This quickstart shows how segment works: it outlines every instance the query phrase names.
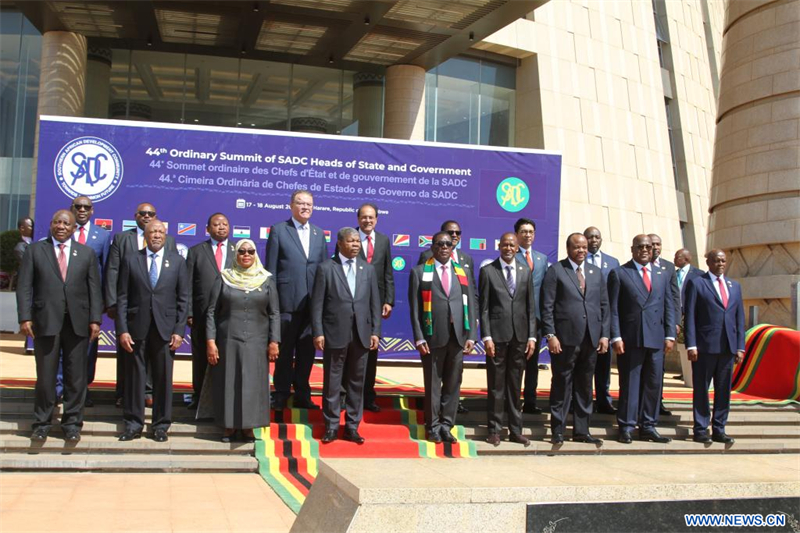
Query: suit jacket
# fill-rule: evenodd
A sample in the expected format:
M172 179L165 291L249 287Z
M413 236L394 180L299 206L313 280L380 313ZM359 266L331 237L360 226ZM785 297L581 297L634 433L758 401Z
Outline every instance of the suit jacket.
M461 265L464 269L466 274L474 290L477 288L474 277L474 262L471 256L461 250L457 250L458 257ZM422 265L433 256L432 249L427 249L420 253L417 265Z
M19 263L21 263L26 250L29 245L26 241L20 240L14 247L13 251L17 258Z
M535 300L535 309L537 322L541 328L541 294L542 284L546 273L549 267L548 259L546 255L540 252L531 249L531 257L534 267L532 272L533 288ZM527 261L523 253L519 251L517 258L527 265Z
M140 251L137 236L137 228L115 234L109 250L107 262L105 266L104 280L105 290L105 304L106 308L116 307L117 303L117 295L121 266L129 255L134 255ZM176 251L175 239L171 236L167 235L164 249L168 251Z
M281 313L285 313L306 310L313 287L317 267L325 261L327 254L327 246L322 229L310 223L309 254L306 258L297 230L290 219L272 226L266 248L265 268L275 276Z
M671 293L671 277L653 266L651 277L651 289L649 293L633 260L632 260L610 272L608 283L608 290L611 309L611 339L621 338L626 346L653 349L663 349L665 337L675 338L676 332L674 316L674 300Z
M98 262L99 270L102 276L109 255L111 240L111 234L105 229L92 223L86 237L86 246L90 247L96 254ZM77 229L73 235L73 241L78 242L79 233Z
M334 258L326 261L317 268L311 302L311 321L313 336L324 336L326 348L339 349L347 347L352 338L353 324L355 323L358 339L365 348L369 348L371 335L381 335L381 301L375 271L373 267L360 257L356 257L356 290L355 297L351 294L338 253Z
M381 302L383 304L388 304L394 307L395 293L391 253L389 240L386 235L373 230L374 239L373 248L373 259L370 264L373 266L377 279ZM362 246L359 257L365 261L367 257L367 250ZM339 252L338 243L335 248L333 257L338 257Z
M705 272L691 265L688 271L682 284L679 289L680 290L681 312L682 317L684 313L684 307L685 297L688 281L695 278L703 276ZM677 282L677 269L676 271L676 284Z
M670 284L669 285L669 289L673 302L673 319L675 325L680 325L680 320L681 316L677 313L681 308L681 292L677 284L677 277L675 264L663 258L659 258L659 262L662 272L669 275Z
M541 297L542 333L545 335L554 334L562 345L571 346L580 346L588 330L591 343L596 347L602 337L609 337L610 314L608 295L602 274L598 268L584 263L581 268L585 279L585 293L581 293L577 275L568 259L564 259L553 265L548 269L543 280Z
M439 348L447 345L450 338L450 319L452 315L452 324L459 344L464 346L468 340L477 340L477 330L476 319L479 311L473 285L469 282L467 286L468 317L469 331L464 330L464 316L461 286L453 272L449 297L445 294L437 274L433 272L432 291L432 310L433 334L429 336L423 333L423 315L421 287L424 265L417 265L411 270L409 284L409 303L412 326L415 342L425 340L431 348Z
M163 341L168 341L174 333L184 337L188 311L189 284L185 260L174 250L165 252L163 258L159 277L155 289L151 287L146 253L147 249L128 255L122 265L118 284L116 330L118 336L128 332L134 340L146 338L153 319Z
M608 276L611 271L616 268L620 266L618 259L600 250L601 256L601 262L600 269L604 279L607 283ZM587 254L587 261L589 259Z
M215 253L211 238L190 248L187 257L187 270L189 278L189 318L198 317L201 326L205 325L205 319L208 309L215 280L219 277L220 272L217 268ZM234 263L236 254L234 244L228 239L227 254L223 268L229 268Z
M713 354L732 353L745 350L745 334L744 309L741 286L735 281L723 278L727 285L729 295L727 308L723 307L722 302L715 289L709 272L684 283L686 287L685 312L685 336L687 348L696 347L699 353Z
M61 331L65 314L68 313L76 336L89 337L89 323L100 323L102 319L102 289L96 258L93 251L88 247L75 242L71 243L66 281L62 280L52 237L29 245L20 267L16 292L18 316L19 322L32 321L35 336L53 336Z
M536 326L535 301L532 276L526 262L515 259L516 277L516 289L513 296L508 288L505 270L506 264L499 258L480 269L479 280L480 319L482 338L491 337L494 342L506 343L513 339L524 344L528 338L536 337Z

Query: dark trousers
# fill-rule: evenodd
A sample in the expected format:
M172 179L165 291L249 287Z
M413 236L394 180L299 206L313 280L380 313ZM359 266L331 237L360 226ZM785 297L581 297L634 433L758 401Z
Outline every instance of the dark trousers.
M430 434L438 434L449 431L455 424L459 398L463 360L463 348L459 343L451 327L449 343L443 347L431 348L429 355L421 356L425 391L424 406L426 429Z
M192 369L193 401L199 401L208 364L206 342L206 322L204 317L200 317L199 322L191 327Z
M174 352L169 351L169 340L162 339L153 320L146 339L134 339L134 353L125 352L124 420L127 430L138 432L144 427L145 391L147 378L146 363L150 362L153 379L153 407L151 429L161 429L168 430L171 424Z
M364 402L366 406L375 403L377 396L375 389L377 370L378 350L370 350L367 357L364 390Z
M658 422L663 376L663 363L664 353L663 348L659 350L631 347L626 346L625 353L618 356L618 364L620 375L620 395L617 416L620 431L632 431L638 423L640 431L650 431L654 429Z
M592 343L587 331L580 346L562 346L562 354L551 354L552 381L550 395L551 431L553 435L563 435L565 425L572 401L574 392L573 435L587 435L589 431L589 424L592 411L592 387L594 370L597 357L596 346Z
M94 341L89 343L87 355L87 386L93 383L95 377L96 371L96 367L98 352L99 338Z
M323 414L327 430L335 430L339 428L341 413L341 390L345 390L345 430L357 430L363 416L364 396L364 382L368 351L358 340L352 340L346 347L336 349L326 348L323 353Z
M522 377L526 364L525 349L527 344L514 340L504 343L495 343L495 357L486 357L488 395L487 400L488 428L490 434L497 434L502 430L503 412L507 413L509 431L515 435L522 435L521 391Z
M273 382L274 381L276 401L287 399L291 393L290 388L294 385L295 400L310 402L311 392L309 381L314 362L315 352L311 331L309 310L290 313L281 313L281 341L279 355L275 365Z
M120 345L117 340L116 349L116 375L115 398L124 398L124 389L126 381L126 362L129 355ZM153 393L153 385L152 372L149 360L146 363L145 397L152 398Z
M717 434L723 434L729 413L732 378L732 373L734 366L734 354L699 354L698 360L692 363L693 395L694 435L706 435L710 420L709 396L708 392L712 378L714 383L714 405L712 431Z
M526 405L535 405L537 396L538 378L538 374L539 370L538 366L539 362L539 346L537 342L537 347L531 358L527 360L524 373L524 401Z
M50 428L56 401L56 376L63 352L64 388L64 404L61 425L64 430L79 429L83 423L83 409L86 391L86 364L88 337L76 335L69 316L65 315L61 331L55 336L37 336L34 340L34 348L37 376L35 388L34 419L33 428Z
M611 364L613 356L613 351L609 345L609 350L604 354L598 354L595 366L594 379L594 383L597 408L612 408L612 398L610 392L610 384Z

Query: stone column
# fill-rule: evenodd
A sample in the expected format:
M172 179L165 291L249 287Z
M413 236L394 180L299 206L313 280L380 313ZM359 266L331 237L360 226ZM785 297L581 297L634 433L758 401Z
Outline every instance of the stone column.
M84 36L76 33L57 31L49 31L42 36L42 49L40 83L37 116L46 115L72 116L77 117L83 116L84 111L87 52L87 41ZM30 214L34 216L36 196L37 166L39 135L39 123L37 119L34 146L34 155ZM47 218L51 214L42 214Z
M112 53L109 47L89 47L88 52L86 78L86 93L85 116L92 118L109 118L110 79L112 60Z
M397 65L386 68L386 78L384 112L384 138L415 140L424 140L425 130L425 70L421 67L410 65Z
M384 75L366 72L355 73L353 80L353 119L358 122L358 135L368 137L382 137L382 132L383 106L382 107L383 95Z
M746 306L758 305L760 322L786 326L793 325L790 294L800 279L800 142L798 135L800 116L800 0L775 2L762 1L726 2L725 31L710 205L711 216L707 248L723 248L728 254L728 274L742 284Z

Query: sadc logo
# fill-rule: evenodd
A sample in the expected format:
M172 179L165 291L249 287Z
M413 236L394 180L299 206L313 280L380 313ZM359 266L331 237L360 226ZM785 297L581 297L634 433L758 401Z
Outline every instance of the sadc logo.
M59 151L54 164L54 175L57 184L64 194L71 198L79 196L87 196L94 202L102 201L115 192L121 183L123 175L123 165L121 156L115 147L108 142L100 138L87 136L76 139L70 142Z
M509 177L499 182L496 192L497 203L505 210L509 212L518 212L525 208L529 202L530 198L530 192L526 183L517 177Z

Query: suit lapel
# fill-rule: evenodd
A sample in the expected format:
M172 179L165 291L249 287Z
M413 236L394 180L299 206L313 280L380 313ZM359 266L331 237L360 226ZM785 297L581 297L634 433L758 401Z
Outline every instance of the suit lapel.
M300 239L299 234L293 220L291 218L288 222L287 230L290 236L298 247L302 255L304 256L306 255ZM314 242L310 239L309 248L309 257L311 254L311 243Z
M140 267L140 273L145 281L145 284L151 293L154 290L150 283L150 279L147 264L147 250L145 247L144 251L138 252L137 262L139 263Z
M501 259L497 259L492 265L499 283L504 286L509 295L513 298L514 296L509 289L508 284L506 280L505 265ZM520 275L516 275L516 279L520 279ZM514 265L516 269L516 260Z
M364 269L364 265L369 263L363 260L357 258L355 263L356 273L356 296L362 291L362 287L366 288L366 282L367 274ZM354 300L356 299L354 296Z
M204 242L202 248L208 260L216 267L216 261L215 252L212 241L209 240Z
M336 265L333 270L334 270L334 275L338 277L343 284L346 289L345 292L350 295L349 286L344 271L345 267L340 260L338 253L332 260ZM358 289L358 278L356 278L357 286Z
M565 266L562 262L562 266L566 272L567 276L573 283L578 293L582 296L585 296L581 293L576 271L572 267L571 263L567 262Z
M53 268L55 273L60 280L64 281L61 277L61 273L58 264L55 248L55 242L52 237L47 241L49 244L48 249L45 253L49 260Z
M720 308L725 309L718 293L711 278L711 274L709 273L703 277L708 289L714 297L716 302ZM730 296L729 299L730 302Z
M643 280L642 276L639 274L638 269L634 262L632 262L623 270L627 272L630 278L633 283L638 289L643 301L645 301L649 298L649 294ZM652 287L652 279L651 281L651 289Z

